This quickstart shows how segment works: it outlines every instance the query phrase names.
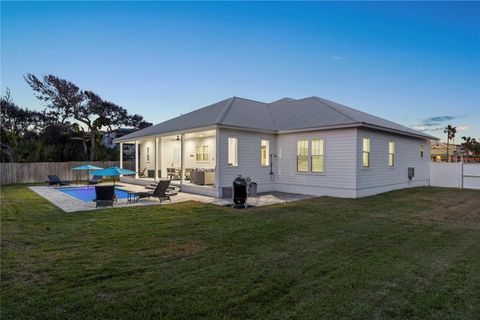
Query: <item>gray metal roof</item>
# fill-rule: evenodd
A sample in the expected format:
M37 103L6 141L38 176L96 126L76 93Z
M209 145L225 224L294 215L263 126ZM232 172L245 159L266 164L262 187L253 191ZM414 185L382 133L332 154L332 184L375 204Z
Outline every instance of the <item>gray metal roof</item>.
M331 101L317 97L312 97L296 100L289 98L285 98L269 103L265 103L237 97L230 98L155 125L118 138L114 142L129 141L144 137L180 132L192 129L213 126L235 127L260 131L281 132L314 129L355 126L363 126L431 139L437 138L401 125Z

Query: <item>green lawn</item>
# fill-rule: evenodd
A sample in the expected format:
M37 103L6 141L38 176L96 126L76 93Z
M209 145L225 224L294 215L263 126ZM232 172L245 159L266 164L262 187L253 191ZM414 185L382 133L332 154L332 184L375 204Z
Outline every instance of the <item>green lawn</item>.
M387 318L448 319L478 319L480 314L480 191L431 188L416 188L355 200L329 198L325 197L281 205L245 210L237 210L192 202L173 205L114 209L66 214L23 186L6 186L1 192L1 319L35 318L40 319L152 319L167 318L190 319L311 319L328 318L383 319Z

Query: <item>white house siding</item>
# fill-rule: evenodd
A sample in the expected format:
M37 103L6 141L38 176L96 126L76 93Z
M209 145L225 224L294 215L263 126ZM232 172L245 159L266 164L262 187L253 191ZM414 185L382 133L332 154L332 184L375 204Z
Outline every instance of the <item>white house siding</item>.
M430 141L425 139L421 139L380 131L372 130L364 128L357 128L357 162L356 166L357 172L357 197L361 197L397 189L420 186L428 186L429 182L430 172L429 168L430 162ZM366 137L370 138L371 149L370 158L370 168L364 168L362 163L363 141ZM388 161L389 141L395 141L395 163L393 167L389 167ZM415 175L411 182L408 178L408 167L415 167ZM420 145L424 146L424 154L423 158L420 157Z
M233 180L239 175L250 178L257 183L259 192L277 191L308 194L319 196L325 195L330 196L356 198L402 188L430 185L430 144L428 140L416 138L364 128L356 128L275 134L233 129L218 128L218 156L216 136L185 139L185 168L216 168L219 186L215 190L221 196L222 187L231 187ZM324 139L324 173L298 173L296 167L297 141L302 139ZM173 153L175 148L180 150L180 141L176 141L176 136L160 137L159 165L164 179L167 167L180 167L180 162L175 163ZM153 170L155 165L155 139L140 140L140 169ZM260 161L261 139L270 141L269 152L278 155L273 160L273 182L269 166L261 166ZM238 138L238 166L234 167L228 166L228 137ZM371 142L370 167L365 169L362 165L362 141L364 137L369 137ZM209 145L209 162L195 161L195 146ZM395 167L388 167L388 141L395 141ZM415 167L415 176L412 181L408 180L407 167ZM150 147L150 161L146 161L146 147ZM420 145L424 145L424 157L420 158Z
M297 133L278 134L276 157L274 161L276 190L284 192L300 193L320 196L324 195L340 197L355 197L355 185L356 181L355 176L355 137L356 133L355 129L340 129L336 130L328 130ZM324 174L312 173L301 173L297 172L297 141L303 139L324 139Z
M215 136L205 137L189 138L185 140L185 168L189 168L196 169L194 168L205 169L215 169L216 161L216 147ZM196 146L208 146L208 161L196 161Z
M220 147L219 158L220 173L219 182L220 186L219 190L224 187L231 187L234 179L239 175L245 177L249 177L258 184L258 192L275 191L275 185L271 182L269 173L270 171L270 166L261 166L261 140L270 140L269 153L274 153L276 149L276 140L274 134L257 132L236 130L219 128L219 149ZM238 166L233 167L228 165L228 138L238 138Z

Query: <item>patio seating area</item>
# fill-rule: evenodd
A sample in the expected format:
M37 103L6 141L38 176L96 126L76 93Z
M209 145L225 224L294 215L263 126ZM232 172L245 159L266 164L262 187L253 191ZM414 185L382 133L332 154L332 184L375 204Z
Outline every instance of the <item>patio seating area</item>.
M31 186L29 188L41 196L46 199L65 212L71 213L72 212L111 208L111 206L105 207L97 207L95 202L91 201L89 202L83 201L65 193L60 190L62 188L47 186ZM118 208L134 206L167 205L189 201L194 201L204 203L208 203L221 206L226 206L231 204L231 199L227 198L220 199L213 197L189 193L180 191L176 195L171 197L170 201L160 201L158 197L142 198L135 202L129 202L127 198L117 199L113 204L113 208ZM306 199L311 197L306 195L276 192L260 194L256 197L249 197L247 203L251 206L257 207L262 206L271 205ZM143 186L124 183L120 183L115 186L124 190L139 193L150 191ZM88 186L82 185L71 185L66 188L76 188L81 187L85 188ZM102 185L109 185L107 184L99 184Z

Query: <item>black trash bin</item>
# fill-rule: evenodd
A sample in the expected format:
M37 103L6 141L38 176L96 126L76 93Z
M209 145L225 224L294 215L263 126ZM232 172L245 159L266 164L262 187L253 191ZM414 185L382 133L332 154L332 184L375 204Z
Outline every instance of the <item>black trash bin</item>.
M247 184L245 179L240 175L233 181L233 207L247 207Z

